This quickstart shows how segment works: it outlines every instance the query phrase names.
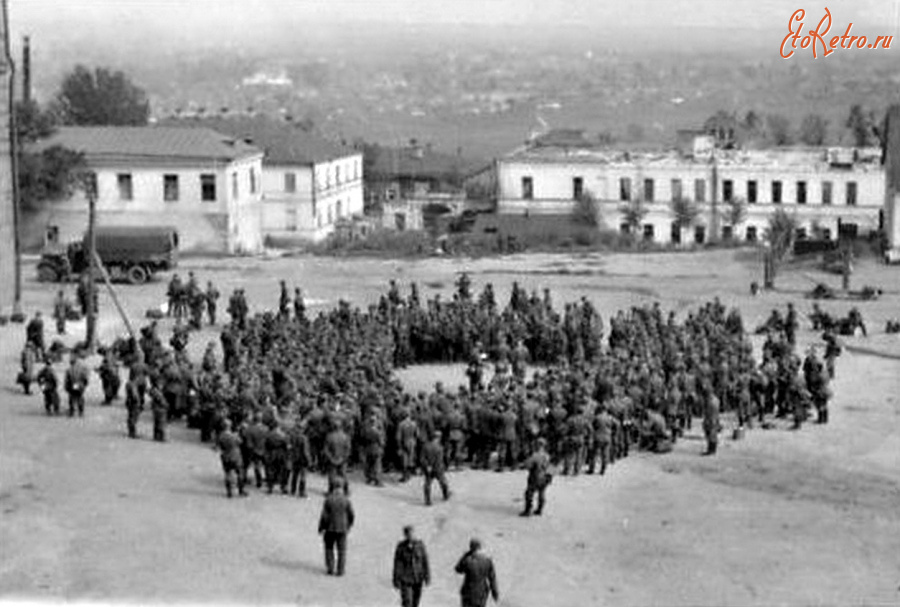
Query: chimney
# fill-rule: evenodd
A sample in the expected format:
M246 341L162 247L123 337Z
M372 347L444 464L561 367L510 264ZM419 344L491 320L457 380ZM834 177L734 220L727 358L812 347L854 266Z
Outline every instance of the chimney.
M31 100L31 67L30 44L30 36L23 36L23 59L22 63L23 67L23 100L27 105Z

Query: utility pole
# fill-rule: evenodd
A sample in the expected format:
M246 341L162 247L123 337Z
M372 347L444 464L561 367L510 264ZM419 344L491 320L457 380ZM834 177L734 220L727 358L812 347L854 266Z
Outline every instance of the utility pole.
M96 245L95 233L96 221L96 175L92 172L87 172L84 177L84 187L88 200L88 209L87 250L84 252L88 260L87 298L86 331L85 343L88 352L93 353L96 349L97 302L95 298L96 288L95 271Z

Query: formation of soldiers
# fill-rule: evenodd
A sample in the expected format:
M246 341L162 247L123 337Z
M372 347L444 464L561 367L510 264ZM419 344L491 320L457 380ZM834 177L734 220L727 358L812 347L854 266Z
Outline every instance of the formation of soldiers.
M167 422L184 416L203 441L216 440L221 448L228 495L245 493L251 476L257 487L305 497L307 471L317 471L345 481L348 467L362 467L367 484L381 485L385 468L405 481L421 470L425 474L424 499L430 504L432 481L437 481L446 500L452 495L444 473L451 468L534 469L530 493L542 504L551 466L560 466L562 475L600 472L636 448L665 453L701 417L709 455L716 452L723 413L734 417L738 429L771 423L771 417L791 417L798 428L814 407L822 424L828 421L829 386L840 347L832 333L826 333L824 361L811 349L802 361L796 351L797 314L791 305L780 322L767 324L762 360L757 364L739 312L712 300L677 323L674 313L664 314L658 304L631 308L610 318L608 335L598 312L587 299L565 305L561 313L553 307L549 290L529 293L514 283L508 304L501 308L489 283L476 298L464 273L450 302L437 296L423 303L414 283L405 298L394 281L380 301L364 310L341 300L337 307L308 319L301 291L282 282L278 310L250 315L245 293L238 289L229 298L230 323L221 330L221 361L212 342L197 365L188 355L189 332L178 322L166 348L154 322L142 329L139 340L122 340L109 349L99 370L107 403L119 397L119 363L129 368L125 389L129 436L137 436L138 420L148 400L153 413L154 439L164 441ZM451 391L438 382L432 392L407 393L394 373L396 367L435 360L467 363L468 384ZM64 381L75 411L83 411L83 364L73 355L73 381ZM28 337L34 360L42 359L43 342L34 328ZM48 366L45 395L51 413L55 388ZM200 292L192 274L185 289L168 292ZM169 309L179 318L177 296Z

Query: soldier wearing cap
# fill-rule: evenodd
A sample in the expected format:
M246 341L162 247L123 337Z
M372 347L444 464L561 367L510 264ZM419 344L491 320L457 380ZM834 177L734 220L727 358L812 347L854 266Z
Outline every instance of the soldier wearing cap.
M392 579L394 588L400 592L402 607L418 607L421 599L423 586L430 585L430 571L428 557L424 542L414 537L414 529L410 524L403 528L404 539L398 543L395 550Z

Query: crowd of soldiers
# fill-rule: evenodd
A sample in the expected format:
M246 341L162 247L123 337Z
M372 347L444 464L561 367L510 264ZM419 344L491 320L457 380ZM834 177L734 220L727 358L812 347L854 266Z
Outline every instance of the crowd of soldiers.
M431 503L431 481L437 481L446 500L451 494L444 471L464 465L499 470L536 467L532 493L539 496L539 513L551 466L559 466L563 475L600 472L635 448L666 452L701 417L709 455L716 453L723 412L733 416L739 431L789 415L798 428L813 407L825 424L835 361L841 350L833 334L826 333L824 361L810 348L802 362L796 351L797 314L792 305L780 321L767 324L762 360L757 364L739 312L712 300L677 323L674 313L664 314L658 304L630 308L610 318L608 335L598 312L587 299L565 305L561 313L553 307L549 290L528 293L515 283L507 306L499 306L490 283L475 298L467 275L461 275L451 301L436 296L423 303L415 284L405 298L394 281L379 302L363 310L342 300L337 307L308 319L301 290L291 293L282 280L278 310L250 315L245 293L237 289L228 300L231 322L221 329L221 361L212 342L197 365L188 354L189 330L178 321L167 348L159 336L156 321L143 328L139 339L121 341L107 349L99 371L107 403L119 396L119 363L129 368L125 391L129 435L136 438L139 417L148 399L153 412L155 440L164 440L167 420L184 416L203 441L216 440L221 449L228 495L245 493L251 476L257 487L305 497L307 471L325 472L331 481L345 480L348 467L362 467L367 484L381 485L384 468L394 471L402 482L422 470L425 502ZM466 363L467 383L451 391L438 381L433 392L407 393L393 371L406 365L434 361ZM179 319L185 308L198 309L201 291L192 273L185 287L169 288L170 312ZM82 412L86 370L75 354L64 381L74 411ZM215 322L214 287L210 283L202 297L211 322ZM47 378L42 384L50 413L56 385ZM35 360L42 360L43 337L37 345L33 329L27 341L36 349Z

